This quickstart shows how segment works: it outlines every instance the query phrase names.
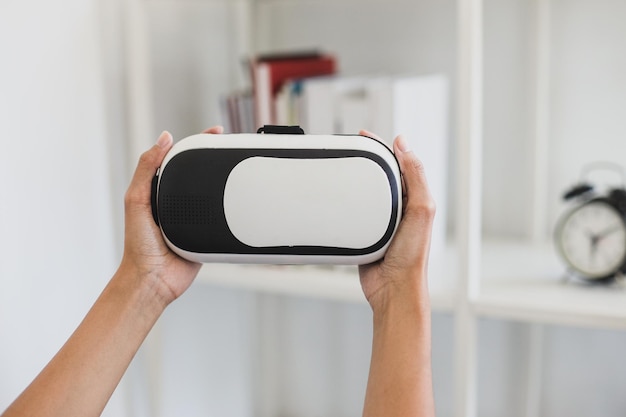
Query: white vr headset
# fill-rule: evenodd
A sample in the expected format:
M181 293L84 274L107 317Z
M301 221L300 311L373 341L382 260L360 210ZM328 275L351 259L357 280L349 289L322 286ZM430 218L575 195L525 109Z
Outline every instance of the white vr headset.
M181 257L198 262L285 264L364 264L378 260L383 256L398 226L402 211L402 194L400 170L394 155L386 145L375 139L358 135L309 135L289 133L289 129L271 131L267 127L264 134L197 134L177 142L166 156L153 181L152 206L154 217L169 247Z

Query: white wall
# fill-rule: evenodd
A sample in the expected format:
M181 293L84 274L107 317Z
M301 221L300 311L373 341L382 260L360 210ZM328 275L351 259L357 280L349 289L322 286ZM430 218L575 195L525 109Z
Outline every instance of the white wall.
M65 0L60 2L36 1L3 1L0 5L0 50L3 58L0 67L0 126L2 149L0 153L0 176L3 186L0 209L0 409L4 409L25 387L60 347L78 324L116 267L110 162L104 96L104 74L96 1ZM114 415L122 415L121 398L116 397L109 408Z
M626 53L619 43L626 34L621 18L626 12L626 3L618 0L551 0L550 4L549 35L549 111L546 179L545 214L550 231L564 208L560 196L580 179L581 168L590 162L611 161L626 167L626 118L626 81L623 70L626 65ZM531 220L532 200L532 122L532 47L533 1L508 0L498 1L485 1L485 84L484 191L484 226L486 234L528 235ZM600 174L591 178L601 188L606 185L620 185L620 176Z
M484 95L483 208L483 231L488 235L524 236L529 234L531 218L532 185L532 157L530 72L532 68L529 27L532 23L531 8L533 1L501 0L485 1L484 14L484 88Z
M214 125L223 123L219 109L219 97L243 86L243 79L249 76L242 60L248 52L248 0L227 0L176 2L155 0L147 4L145 10L148 21L148 32L153 69L154 131L155 136L165 129L170 130L175 138L179 139Z
M626 61L626 51L619 40L626 38L626 28L621 17L626 15L626 3L618 0L585 1L577 0L553 2L555 8L552 33L552 61L551 76L553 99L550 104L552 113L550 161L550 177L555 179L550 183L550 195L556 196L579 179L581 167L591 161L611 161L626 167L626 79L625 75ZM561 207L554 199L554 205L550 207L551 220L555 218ZM622 178L613 176L605 179L611 181L608 185L620 185Z

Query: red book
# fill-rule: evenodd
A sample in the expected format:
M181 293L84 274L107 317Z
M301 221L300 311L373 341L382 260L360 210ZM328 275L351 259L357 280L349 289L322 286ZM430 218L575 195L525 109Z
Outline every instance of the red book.
M251 68L254 92L255 122L258 127L268 124L275 124L274 105L274 100L281 87L286 81L324 75L333 75L336 71L336 61L333 55L317 54L298 54L267 57L261 57L252 61Z

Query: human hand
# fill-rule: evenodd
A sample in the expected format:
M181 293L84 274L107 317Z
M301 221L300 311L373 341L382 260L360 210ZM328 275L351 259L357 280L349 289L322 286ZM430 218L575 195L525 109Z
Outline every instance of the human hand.
M163 132L154 146L142 154L130 185L125 196L125 234L123 258L120 269L130 269L133 275L148 281L166 306L181 295L192 283L202 264L185 260L170 250L163 239L160 229L153 219L151 205L151 182L157 170L167 153L173 145L173 138L169 132ZM215 126L204 131L203 133L221 134L224 129L220 126Z
M403 217L383 259L377 262L359 267L359 272L362 289L374 312L385 308L389 303L399 299L418 302L422 308L429 308L428 299L427 272L432 226L435 213L435 204L428 187L422 164L408 147L406 141L401 135L394 140L393 147L403 178ZM378 138L375 134L361 130L362 135Z

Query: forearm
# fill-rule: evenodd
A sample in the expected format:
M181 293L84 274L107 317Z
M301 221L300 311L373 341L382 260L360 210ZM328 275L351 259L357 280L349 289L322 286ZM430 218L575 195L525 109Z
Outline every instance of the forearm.
M410 296L390 297L389 302L374 310L374 327L372 355L363 416L368 417L414 416L425 417L435 416L432 387L430 309L427 295L415 290Z
M114 390L138 349L166 305L155 294L156 289L128 268L120 268L104 290L82 322L63 347L31 384L5 412L2 417L27 416L99 416Z

